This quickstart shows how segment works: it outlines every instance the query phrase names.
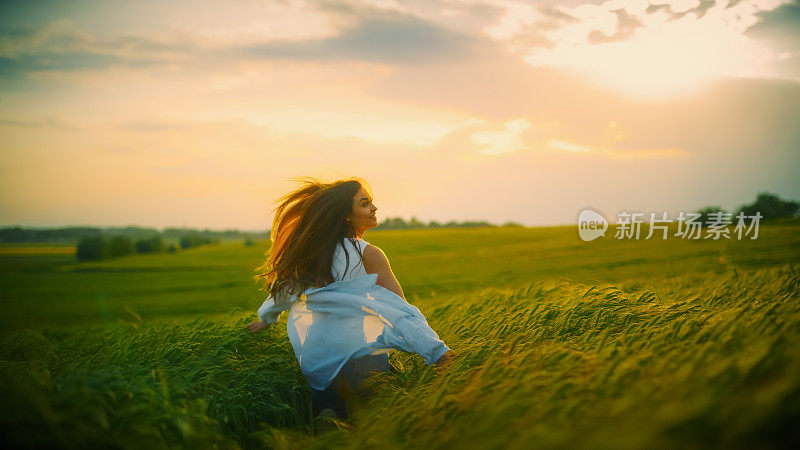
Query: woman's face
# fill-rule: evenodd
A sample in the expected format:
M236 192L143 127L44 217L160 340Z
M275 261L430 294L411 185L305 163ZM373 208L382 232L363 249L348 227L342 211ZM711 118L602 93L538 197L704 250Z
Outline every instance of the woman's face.
M355 231L357 236L362 236L365 231L378 225L377 218L375 214L378 208L372 203L372 199L364 190L362 186L353 198L353 207L351 213L348 218Z

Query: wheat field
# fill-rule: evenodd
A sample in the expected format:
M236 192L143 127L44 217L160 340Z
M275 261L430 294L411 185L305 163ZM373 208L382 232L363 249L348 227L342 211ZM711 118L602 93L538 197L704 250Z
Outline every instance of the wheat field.
M199 448L688 448L782 448L800 444L800 221L791 220L762 224L758 240L578 240L575 227L444 229L371 232L364 237L385 250L410 302L419 307L441 338L462 356L440 377L416 355L393 351L390 359L398 372L379 374L370 380L378 394L336 432L313 436L307 388L286 335L286 316L266 331L253 336L245 329L265 295L251 279L266 249L266 240L251 248L238 243L208 245L173 254L141 255L80 265L65 251L0 251L3 308L0 356L3 440L14 447Z

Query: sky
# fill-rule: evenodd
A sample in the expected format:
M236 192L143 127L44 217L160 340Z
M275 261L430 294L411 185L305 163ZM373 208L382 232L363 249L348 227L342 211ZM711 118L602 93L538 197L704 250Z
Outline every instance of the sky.
M497 224L512 221L531 226L574 224L583 207L602 212L612 223L619 212L668 212L670 216L715 204L732 211L765 192L800 201L800 0L685 0L660 4L643 1L395 0L62 1L0 2L0 226L52 227L90 225L263 230L270 227L276 200L295 186L292 177L314 176L329 180L359 175L371 184L379 220L396 216L441 221L486 220Z

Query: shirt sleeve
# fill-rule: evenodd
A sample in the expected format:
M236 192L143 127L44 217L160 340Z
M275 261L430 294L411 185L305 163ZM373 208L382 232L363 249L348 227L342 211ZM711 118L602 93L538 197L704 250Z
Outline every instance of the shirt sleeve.
M291 308L291 303L287 302L279 306L276 305L271 293L258 310L258 316L260 320L268 324L275 324L282 312Z

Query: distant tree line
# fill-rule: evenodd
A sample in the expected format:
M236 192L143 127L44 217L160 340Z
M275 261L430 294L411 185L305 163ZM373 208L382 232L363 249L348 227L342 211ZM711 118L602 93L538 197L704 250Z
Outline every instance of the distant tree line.
M0 242L74 242L85 236L97 236L102 233L102 229L89 227L75 227L46 229L24 228L17 226L0 229Z
M257 240L266 238L263 232L250 232L235 230L213 231L208 229L202 230L191 228L164 228L163 232L154 228L132 227L86 227L40 228L24 228L17 226L0 229L0 242L76 242L83 237L104 235L109 236L125 236L135 241L149 238L160 237L163 241L178 244L185 235L199 236L211 240L243 240L248 239Z
M428 228L445 228L468 227L492 227L496 225L486 221L465 221L461 222L451 221L445 223L441 223L436 221L431 221L427 223L421 221L414 217L407 221L400 217L391 217L383 220L374 230L393 229L405 229ZM520 227L523 225L512 222L507 222L501 226L515 226Z
M793 201L785 201L781 199L777 195L766 192L758 193L756 200L753 203L740 206L734 213L731 213L731 223L735 224L737 221L736 217L741 213L748 217L755 216L757 211L761 216L760 221L789 217L797 217L800 210L800 203ZM729 212L718 206L707 206L695 212L700 214L698 221L705 225L711 224L710 214L715 213L721 213L726 214ZM745 221L749 223L750 219L746 217Z
M79 261L99 260L126 256L136 253L140 254L151 253L163 253L165 250L170 253L178 251L174 243L167 248L160 236L134 240L127 236L121 235L107 236L99 235L85 236L79 239L76 248L76 256ZM219 242L205 236L194 234L188 234L180 237L179 242L180 248L184 249Z
M121 235L111 236L100 235L85 236L79 239L76 248L76 256L79 261L87 261L121 257L137 253L160 253L164 251L164 242L158 237L137 240L134 242L130 237Z

